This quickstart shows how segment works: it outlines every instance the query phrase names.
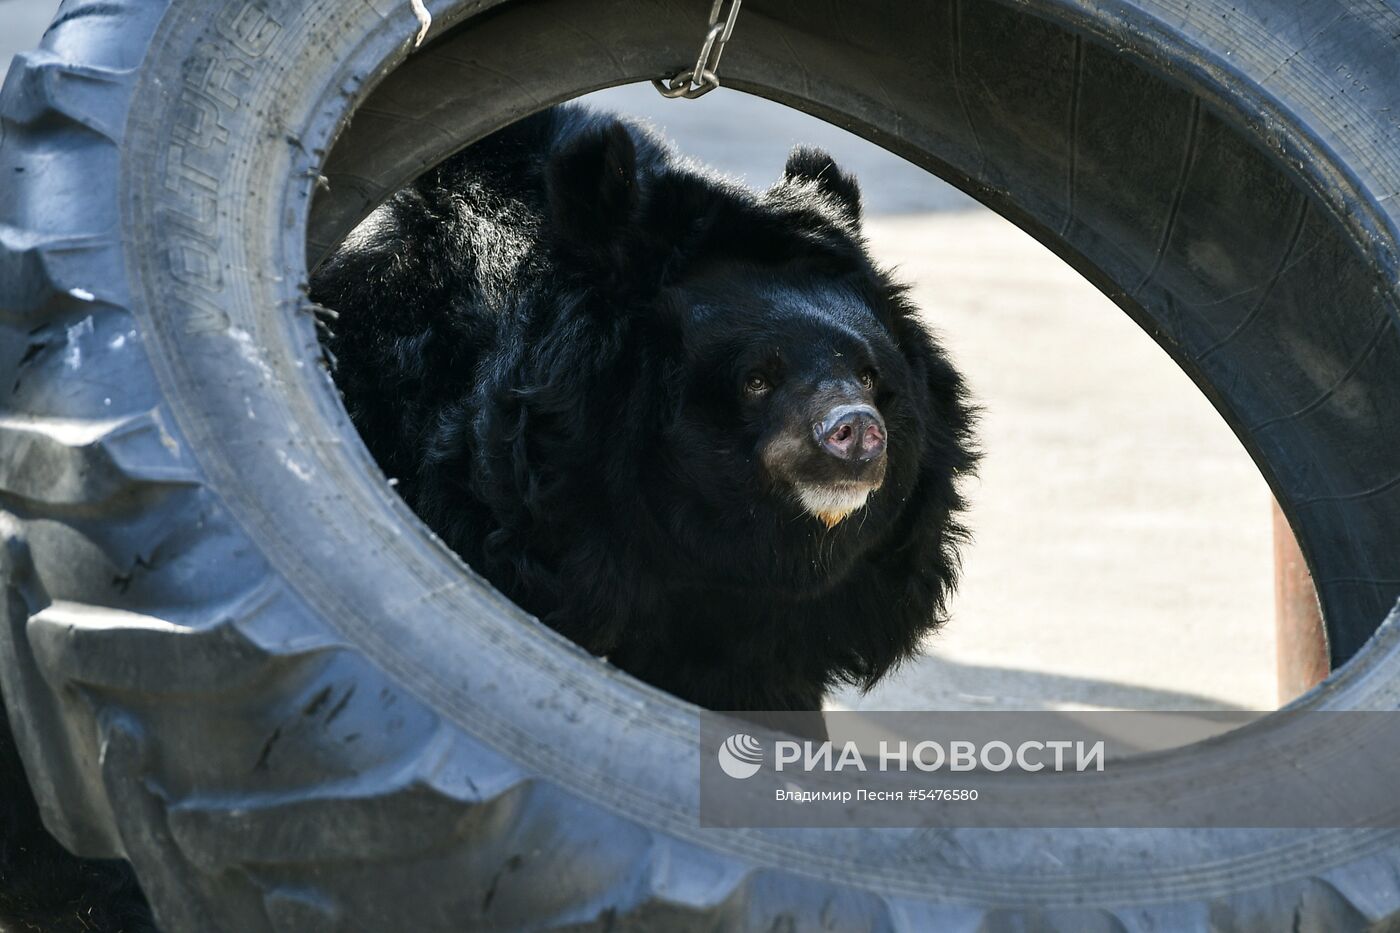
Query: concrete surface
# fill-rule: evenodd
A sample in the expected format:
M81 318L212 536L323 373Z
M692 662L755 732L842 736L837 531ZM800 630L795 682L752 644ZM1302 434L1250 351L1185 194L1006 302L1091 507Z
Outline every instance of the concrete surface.
M831 126L754 98L722 90L696 102L665 101L645 85L594 94L594 103L647 117L675 138L685 153L762 187L777 179L791 144L823 145L860 176L865 190L871 243L879 259L898 268L966 373L984 410L982 438L986 456L980 479L968 486L976 541L967 551L964 583L952 605L952 623L928 642L926 654L863 697L847 690L832 705L854 708L1271 708L1275 705L1269 500L1265 485L1228 429L1167 357L1099 293L1023 233L924 172ZM50 0L0 0L0 61L37 40L55 5Z

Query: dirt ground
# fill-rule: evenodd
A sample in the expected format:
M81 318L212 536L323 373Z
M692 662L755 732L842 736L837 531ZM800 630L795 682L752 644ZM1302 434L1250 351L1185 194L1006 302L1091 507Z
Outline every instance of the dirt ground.
M1272 708L1275 704L1269 499L1265 484L1221 419L1161 350L1100 294L1030 238L930 175L834 127L742 94L720 91L698 102L664 101L646 86L595 94L593 103L650 118L674 137L685 153L762 187L778 178L788 148L796 141L821 145L860 176L866 195L869 238L876 255L915 285L915 296L967 375L983 410L981 477L968 485L975 542L965 553L965 576L947 627L928 642L924 656L864 696L849 691L834 697L833 706L856 708ZM51 0L0 0L0 64L35 41L53 12Z

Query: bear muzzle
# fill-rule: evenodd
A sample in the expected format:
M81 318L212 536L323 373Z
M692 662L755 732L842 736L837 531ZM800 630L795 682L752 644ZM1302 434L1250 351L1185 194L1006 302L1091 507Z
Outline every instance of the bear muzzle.
M813 424L813 438L823 452L840 460L867 463L878 459L883 455L886 444L886 428L882 417L875 408L864 404L846 404L831 409L824 418Z

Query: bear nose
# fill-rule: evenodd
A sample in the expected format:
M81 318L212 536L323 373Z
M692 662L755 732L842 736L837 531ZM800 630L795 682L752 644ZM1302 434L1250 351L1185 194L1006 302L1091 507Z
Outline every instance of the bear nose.
M878 411L867 405L844 405L830 410L824 419L813 426L814 438L819 446L829 454L840 459L852 461L868 461L876 459L884 452L886 445L886 432L884 423Z

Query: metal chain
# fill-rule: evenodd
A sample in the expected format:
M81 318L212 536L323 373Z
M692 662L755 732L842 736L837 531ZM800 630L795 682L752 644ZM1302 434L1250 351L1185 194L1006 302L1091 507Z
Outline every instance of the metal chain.
M718 67L726 44L731 38L742 0L715 0L710 14L709 25L695 67L684 70L669 78L653 79L653 86L666 98L696 99L719 86ZM723 13L728 1L728 13Z

